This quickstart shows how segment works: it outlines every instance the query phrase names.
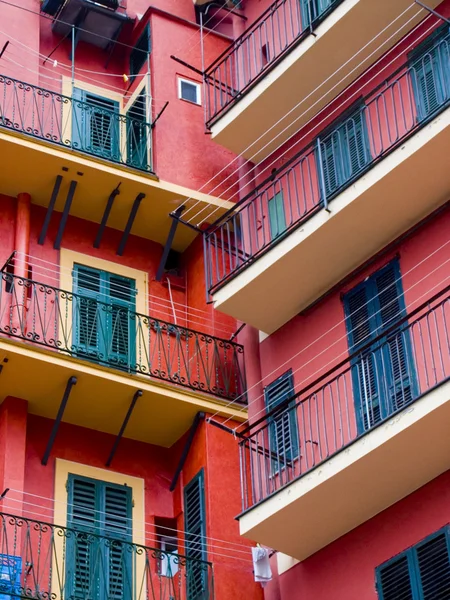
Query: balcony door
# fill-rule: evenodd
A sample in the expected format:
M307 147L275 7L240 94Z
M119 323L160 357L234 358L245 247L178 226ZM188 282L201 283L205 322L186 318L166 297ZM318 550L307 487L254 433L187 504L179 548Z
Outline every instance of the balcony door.
M81 357L92 359L113 366L133 370L135 366L136 344L136 328L135 299L136 295L135 280L127 278L104 271L77 264L74 268L73 295L73 337L76 354Z
M302 21L302 30L306 29L312 23L322 16L328 8L332 6L335 0L300 0L301 11Z
M132 596L132 545L132 491L130 487L112 484L98 480L69 474L68 485L67 553L66 560L66 598L74 598L94 600L129 600Z
M72 104L72 144L74 148L110 160L116 161L120 159L120 124L119 103L110 99L99 96L78 88L74 88Z
M351 363L353 390L358 431L362 433L412 401L417 394L415 368L407 322L395 327L405 314L402 285L398 261L395 260L373 275L348 293L344 299L349 348L350 353L355 355Z

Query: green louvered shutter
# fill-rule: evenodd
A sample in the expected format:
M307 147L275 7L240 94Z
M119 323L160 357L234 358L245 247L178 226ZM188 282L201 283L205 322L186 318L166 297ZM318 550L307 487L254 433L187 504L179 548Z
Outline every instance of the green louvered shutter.
M105 333L105 319L106 315L100 308L98 300L102 292L102 284L101 273L97 270L79 265L75 265L74 272L73 322L75 346L78 355L101 359L104 358L103 353L103 341Z
M296 404L294 399L287 407L278 414L270 418L269 430L270 440L270 451L272 454L272 468L276 471L284 467L292 460L298 456L298 431L296 411L293 407ZM292 371L290 370L278 378L264 389L266 410L271 411L294 395L294 384Z
M115 101L90 93L78 88L74 88L73 93L72 130L72 143L74 148L105 158L115 160L119 160L119 137L120 133L119 120L119 103Z
M202 469L185 487L184 492L185 545L187 558L192 560L188 561L186 569L187 581L187 600L208 600L207 573L202 563L197 561L203 561L207 560L206 546L206 524L205 509L204 486L204 472Z
M314 24L314 21L322 16L323 14L336 0L300 0L301 11L302 21L302 30L306 29L310 24L311 20Z
M108 318L108 346L107 353L109 361L119 366L130 367L134 367L136 318L135 315L135 297L136 293L134 280L110 274L109 275L109 301L111 305Z
M99 491L95 481L69 475L68 506L68 527L76 530L76 534L67 538L67 558L66 562L67 576L67 597L98 599L101 585L96 568L97 559L100 548L100 540L95 536L99 533L98 522L100 504Z
M285 214L283 192L277 192L268 202L269 223L271 239L274 239L283 233L286 229L286 223Z
M413 585L411 580L410 567L407 555L402 556L389 562L386 566L380 567L377 571L377 587L380 600L417 600L413 593Z
M104 510L103 534L113 540L105 545L105 556L108 566L105 585L105 592L107 600L127 600L132 597L133 584L132 577L132 555L131 548L127 542L132 542L131 509L132 496L130 487L124 486L115 486L104 483L103 488Z
M370 350L353 359L351 368L355 402L358 414L358 429L364 431L369 429L381 420L380 392L377 374L378 363L376 354ZM374 310L370 301L369 288L363 285L348 293L345 300L347 328L349 340L350 352L354 353L361 347L367 345L373 337L376 324L373 314Z
M384 343L383 355L385 368L383 369L388 390L388 413L399 409L413 401L415 376L409 331L403 327L389 335ZM404 316L405 312L403 301L403 293L400 274L397 260L383 269L373 277L377 292L375 306L380 333L392 326Z
M317 166L322 168L325 185L325 192L327 197L334 193L338 187L340 187L342 179L342 160L340 151L339 136L339 132L334 132L322 141L319 141L321 154L322 163Z
M76 534L67 538L67 560L66 565L67 597L79 598L83 600L126 600L132 596L132 554L127 543L132 541L131 513L132 493L129 487L110 484L105 482L70 474L68 482L68 527L75 530Z
M415 550L418 569L418 579L422 594L421 600L445 600L450 599L450 567L448 546L445 532L442 532L437 535L416 546Z

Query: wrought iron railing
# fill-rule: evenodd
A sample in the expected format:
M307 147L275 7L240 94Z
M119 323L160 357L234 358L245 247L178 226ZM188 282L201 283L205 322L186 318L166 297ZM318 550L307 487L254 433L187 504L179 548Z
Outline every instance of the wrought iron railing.
M206 95L206 112L207 126L211 126L220 117L254 84L287 53L316 27L318 23L330 13L343 0L276 0L240 37L209 66L205 73Z
M151 153L152 126L147 122L145 101L141 97L126 114L121 114L115 104L88 93L79 98L67 96L2 75L0 75L0 126L61 146L86 153L100 158L148 172L152 172Z
M144 375L230 400L238 398L240 402L245 403L244 347L234 342L135 312L118 299L103 296L89 297L2 271L0 294L0 334L16 338L66 354L131 373Z
M211 563L194 559L175 553L167 553L161 550L110 537L3 513L0 513L0 599L7 600L18 598L40 600L67 600L75 598L81 600L214 600L213 572Z
M295 480L300 478L331 457L335 455L437 386L450 378L450 285L385 331L376 339L362 347L275 409L243 431L240 446L242 494L242 510L247 510Z
M450 99L450 68L449 35L435 47L401 68L380 86L374 89L364 98L347 118L320 133L316 140L307 146L226 213L205 232L204 237L207 289L211 293L223 285L321 209L327 207L334 197L448 106Z

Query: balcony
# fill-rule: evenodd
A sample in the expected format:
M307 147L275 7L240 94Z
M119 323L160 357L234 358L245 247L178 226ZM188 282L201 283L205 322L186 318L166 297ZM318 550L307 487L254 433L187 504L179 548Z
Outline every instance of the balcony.
M213 600L214 596L212 563L133 543L119 532L113 530L111 536L103 536L92 533L86 527L78 529L60 526L0 512L0 595L4 600L18 597L34 599L51 598L55 600L64 600L75 597L81 600L91 600L95 598L114 598L118 600L172 600L179 598ZM127 528L114 526L114 530Z
M450 184L446 149L450 141L450 67L447 36L431 49L400 69L388 80L368 93L343 120L320 133L318 137L208 229L205 234L205 258L207 265L207 286L216 308L267 333L273 332L313 302L349 273L448 199ZM428 89L422 86L426 70Z
M74 216L101 223L104 216L105 204L113 191L120 185L120 201L115 202L108 215L108 226L124 231L135 200L139 196L144 198L139 209L139 218L133 224L133 234L165 244L173 220L168 216L177 206L184 203L188 207L199 201L207 213L219 209L220 201L211 196L172 183L159 180L152 170L152 124L148 122L146 100L142 94L122 109L118 103L75 88L72 97L5 76L0 74L0 151L2 158L2 178L1 193L12 196L28 190L34 203L48 208L58 174L64 178L60 193L69 188L69 180L76 182L76 194L70 210ZM179 227L172 247L182 252L194 239L195 231ZM62 211L65 203L60 196L56 198L55 210Z
M245 399L244 348L237 343L132 311L126 304L123 289L113 297L81 295L3 271L0 294L0 357L5 361L1 376L2 394L26 398L32 413L54 418L67 380L74 375L79 380L72 393L73 398L64 417L68 422L117 434L132 393L140 389L145 397L137 404L127 430L127 437L170 446L187 430L198 411L217 411L227 401L240 399L240 409L223 409L237 418L243 418Z
M304 559L427 483L450 467L450 440L448 434L450 411L450 287L447 287L396 323L375 340L351 355L245 431L240 443L243 511L240 517L241 534L300 560Z
M408 0L384 0L374 3L369 0L277 0L205 71L207 124L216 142L257 163L272 153L274 149L287 140L305 123L417 24L427 14ZM428 5L433 9L439 4L439 0L432 0ZM264 135L268 129L271 135Z

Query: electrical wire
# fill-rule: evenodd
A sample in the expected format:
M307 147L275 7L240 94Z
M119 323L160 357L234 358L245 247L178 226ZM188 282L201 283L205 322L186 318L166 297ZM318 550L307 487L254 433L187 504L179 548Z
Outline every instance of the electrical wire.
M289 357L286 361L279 365L254 384L234 400L227 403L223 407L228 408L243 398L249 391L262 384L264 380L274 375L282 369L290 364L293 360L312 348L318 342L324 338L336 329L346 323L348 317L344 317L309 344L293 355ZM422 265L428 260L450 244L450 240L448 240L404 273L385 289L395 285L400 281L404 280L406 276ZM346 335L339 338L320 352L299 367L293 371L294 374L309 364L340 342L347 339ZM432 271L427 272L427 274L409 287L404 289L403 294L413 289L429 276L446 264L450 262L450 257ZM248 403L247 408L263 398L265 394L261 394ZM306 382L318 373L324 373L324 365L318 371L307 377ZM213 420L215 416L219 415L222 411L217 411L208 420ZM333 357L329 364L334 363L338 357ZM368 305L370 301L368 301L357 310ZM361 324L368 322L369 318L361 321ZM397 295L389 304L397 300ZM348 351L338 356L348 355ZM370 315L371 318L380 311ZM255 413L259 414L265 410ZM253 414L252 419L257 415ZM249 422L248 418L244 423ZM410 304L415 304L417 300ZM231 419L226 419L225 423ZM239 428L243 425L239 423Z
M68 267L63 267L56 263L17 251L16 256L23 257L30 266L34 267L33 272L33 277L39 274L59 284L61 271L71 276L74 271ZM187 305L180 302L173 301L174 306L179 308L177 310L191 313L193 318L202 319L211 324L217 326L226 332L233 331L231 325L219 319L211 321L211 313L204 310ZM169 300L153 294L146 292L145 297L149 305L155 304L153 299L163 302L167 302L167 307L163 304L158 304L168 309L172 308L172 304ZM100 282L99 294L105 296L108 300L110 296L109 287ZM115 290L121 291L125 294L129 295L130 291L128 286L123 285L118 282L114 286ZM93 274L86 273L84 276L86 280L91 279L92 283L99 283ZM41 262L50 265L50 267L38 264ZM217 314L214 308L213 315ZM222 314L217 311L218 315ZM102 289L103 285L104 291Z
M215 554L229 558L240 558L235 554L249 555L251 547L243 544L237 544L224 540L196 534L189 534L190 540L194 542L196 546L200 546L206 549L211 549ZM45 506L25 500L12 498L7 496L3 500L2 508L7 508L13 511L15 510L15 504L26 505L39 510L39 512L33 511L27 508L23 509L28 513L48 518L54 518L57 509L51 506ZM147 532L145 527L155 528L157 524L130 517L126 517L122 519L125 523L124 528L131 533L135 528L142 536L142 538L153 543L159 541L157 535ZM106 523L106 518L112 515L105 511L95 510L93 515L95 519L99 519L100 523ZM87 510L82 505L61 502L64 508L75 510L78 509L82 511ZM185 531L178 529L166 527L158 527L158 529L162 529L181 536L185 536ZM46 500L50 503L54 504L56 500L23 492L16 491L23 496L30 495ZM178 546L186 549L188 546L182 543L182 539L178 539ZM233 552L235 555L219 554L218 551L226 551ZM219 542L224 545L220 545L211 542ZM140 527L135 527L137 523ZM50 512L50 516L46 514Z
M353 56L349 59L306 96L299 101L293 108L284 115L274 124L266 130L253 142L227 164L212 178L199 188L198 193L211 183L213 183L217 176L225 171L259 141L264 138L267 134L287 117L309 98L313 95L349 63L397 20L415 4L412 4L400 15L375 36ZM384 46L424 10L420 8L409 20L400 27L386 40L381 44L364 59L360 62L336 84L332 88L328 90L316 101L302 113L286 126L282 131L272 138L260 149L251 158L270 145L296 122L300 119L325 98L337 87L341 85L343 79L346 79L357 70L360 66L366 62ZM239 172L239 166L209 192L212 193L221 186L234 175ZM284 146L294 137L299 133L297 131L271 151L271 156ZM286 153L290 151L307 136L305 135L288 148L282 155L277 157L275 162L278 162ZM197 201L184 212L183 218L186 219L187 214L193 210L201 202ZM239 192L235 192L229 199L225 200L220 196L216 197L224 202L215 210L220 210L226 202L228 202ZM370 71L386 58L386 54L377 60L374 64L370 66ZM248 176L240 176L226 191L234 187L243 179ZM427 20L432 17L427 16L422 22L415 26L409 34L413 33L417 27L421 26ZM401 40L388 50L389 53L396 49L404 40ZM339 93L337 97L333 99L333 102L342 95L346 93L348 88ZM189 223L204 211L200 211L188 220ZM353 84L366 75L367 71L359 76ZM311 120L317 117L315 114L302 128L310 124ZM327 110L328 106L320 110L319 114ZM246 183L246 188L255 178ZM360 89L366 88L367 84L366 82ZM263 171L268 170L269 166L264 167ZM320 124L319 122L313 130ZM329 112L326 117L329 118ZM310 130L307 135L311 134ZM187 201L193 198L188 198Z

